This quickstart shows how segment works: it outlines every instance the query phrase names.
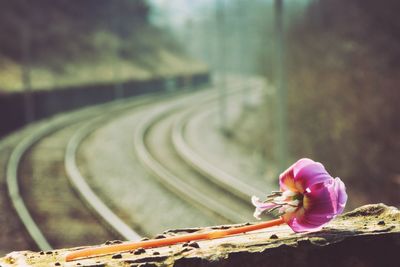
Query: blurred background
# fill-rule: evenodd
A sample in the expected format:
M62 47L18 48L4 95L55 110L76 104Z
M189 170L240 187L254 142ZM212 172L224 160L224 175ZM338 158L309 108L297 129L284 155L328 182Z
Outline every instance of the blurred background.
M153 5L154 20L159 26L168 25L168 30L192 56L206 63L212 70L246 75L260 75L273 84L276 91L273 96L267 96L259 110L251 115L257 119L242 121L248 135L233 133L233 138L260 152L266 162L276 165L281 170L290 163L301 157L309 157L324 163L328 170L345 180L351 195L350 203L354 207L364 203L381 202L399 206L400 202L400 106L400 53L399 40L400 20L396 14L400 7L400 2L393 0L379 2L371 0L302 0L269 1L265 0L242 1L238 0L214 1L160 1L150 1ZM213 42L218 48L209 47ZM277 8L277 1L283 6ZM280 19L283 25L279 27Z
M29 96L37 92L93 85L112 84L117 98L119 85L131 80L148 80L176 75L208 72L221 75L257 76L263 78L273 89L273 93L265 96L255 110L244 110L236 126L227 137L260 155L264 162L276 170L274 176L300 157L308 157L323 163L329 172L345 181L350 196L349 205L353 207L368 203L383 202L390 205L400 206L400 45L400 19L397 13L400 8L400 2L395 0L380 1L368 0L116 0L88 0L82 1L60 0L0 0L0 83L1 137L37 119ZM251 89L242 83L244 94ZM13 100L15 95L23 96L21 101Z

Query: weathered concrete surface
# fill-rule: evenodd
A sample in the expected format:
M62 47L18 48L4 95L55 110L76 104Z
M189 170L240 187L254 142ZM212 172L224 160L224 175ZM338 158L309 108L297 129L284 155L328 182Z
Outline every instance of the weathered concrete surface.
M398 209L380 204L364 206L338 217L319 232L297 234L292 232L288 226L281 226L235 236L188 244L182 244L166 247L126 252L70 262L64 262L65 253L79 248L59 250L48 252L12 252L0 260L0 266L130 266L134 267L155 266L251 266L273 266L277 267L290 266L347 266L351 267L364 266L399 266L400 240L400 213ZM166 236L182 234L187 232L210 231L209 227L208 228L190 229L171 230L164 233ZM220 226L224 227L236 227L234 226Z

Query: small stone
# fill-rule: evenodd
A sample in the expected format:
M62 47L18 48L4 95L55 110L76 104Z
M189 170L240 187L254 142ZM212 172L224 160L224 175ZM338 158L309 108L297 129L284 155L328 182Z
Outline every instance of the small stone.
M111 245L112 243L112 241L108 241L110 240L107 241L103 244L107 245Z
M272 234L270 237L270 239L278 239L279 238L276 234Z
M122 255L120 254L114 254L112 257L112 259L118 259L122 258Z
M52 254L54 253L51 251L48 251L45 253L49 255Z
M45 255L45 252L44 251L40 251L39 254L41 255Z
M148 237L144 237L140 240L142 241L146 241L150 239Z
M162 234L158 235L153 239L161 239L166 238L166 236Z
M189 244L189 242L186 242L182 244L182 247L187 247Z
M379 225L385 225L385 221L382 220L377 223Z
M113 244L119 244L124 242L120 240L119 240L115 240L114 239Z
M160 255L160 252L156 251L152 253L154 254L152 255Z
M192 250L195 248L190 247L186 247L181 251L183 252L187 252Z
M190 247L196 248L200 248L199 244L196 242L191 242L187 245Z
M142 254L146 252L144 248L139 248L134 251L134 255L138 255Z
M61 263L57 262L56 261L55 266L61 266Z

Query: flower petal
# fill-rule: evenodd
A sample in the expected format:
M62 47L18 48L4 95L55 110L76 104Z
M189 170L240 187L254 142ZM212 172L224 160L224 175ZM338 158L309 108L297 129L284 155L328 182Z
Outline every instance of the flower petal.
M260 219L260 217L259 217L262 213L264 211L272 208L278 205L273 203L267 202L268 203L262 202L256 196L252 196L251 200L253 205L256 207L255 211L253 215L255 218Z
M294 192L298 192L298 191L295 184L293 176L289 171L288 173L284 173L280 175L279 180L280 188L282 192L289 190Z
M322 164L317 162L313 162L294 172L294 180L297 188L299 192L304 192L309 188L315 184L322 183L328 180L333 179L327 172Z
M335 191L337 195L337 214L338 214L342 213L346 204L348 196L347 195L345 186L343 182L337 176L334 181L334 185Z
M303 206L307 213L326 216L331 216L337 214L337 194L335 190L334 180L332 179L323 183L319 183L312 186L309 189L304 195L303 202Z
M311 164L316 163L316 162L310 159L306 158L303 158L299 160L294 164L292 165L293 167L293 172L294 176L297 176L298 172L305 167Z
M289 189L290 190L294 192L298 192L298 190L296 187L294 179L295 176L299 170L310 164L315 163L313 160L306 158L302 158L292 165L279 176L279 181L281 190L284 191Z
M303 208L299 208L295 213L291 214L286 214L282 216L285 221L294 232L300 232L313 231L320 230L322 227L326 222L327 221L311 221L307 220L305 216L306 212Z

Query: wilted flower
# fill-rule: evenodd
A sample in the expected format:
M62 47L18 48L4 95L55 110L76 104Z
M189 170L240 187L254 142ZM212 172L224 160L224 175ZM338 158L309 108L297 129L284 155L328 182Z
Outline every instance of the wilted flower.
M299 160L280 175L279 179L281 191L273 193L267 197L266 201L262 202L256 197L252 197L252 202L256 207L254 215L257 219L261 213L265 211L269 212L274 211L278 211L286 223L296 232L315 230L321 229L321 227L343 211L347 200L347 196L344 183L338 178L334 178L329 175L322 164L309 159L304 158Z

